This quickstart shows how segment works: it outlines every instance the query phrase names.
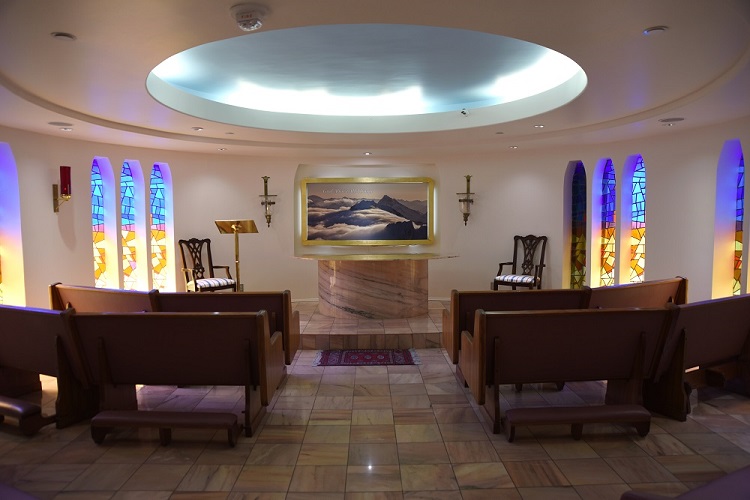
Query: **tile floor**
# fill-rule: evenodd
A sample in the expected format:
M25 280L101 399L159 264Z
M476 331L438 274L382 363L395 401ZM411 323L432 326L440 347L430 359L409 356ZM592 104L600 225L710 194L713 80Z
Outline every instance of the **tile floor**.
M0 480L43 499L352 499L616 499L631 487L672 496L750 463L750 400L718 390L702 390L686 423L655 416L649 436L640 439L633 430L606 425L586 425L582 441L573 441L566 426L522 427L515 443L508 443L502 435L493 435L466 390L456 382L453 368L440 348L417 348L422 364L415 366L362 367L312 367L315 349L302 350L289 368L289 376L273 400L260 430L251 438L242 436L236 448L227 447L225 432L175 430L170 446L160 447L156 431L117 431L101 445L93 444L86 423L59 430L50 425L32 438L22 437L11 423L0 424ZM140 404L148 408L238 409L242 392L236 388L194 387L143 387L139 392ZM597 402L603 398L602 383L569 384L559 393L551 386L527 385L521 394L506 388L504 406ZM44 378L43 401L52 409L55 395L54 379ZM306 311L306 327L311 321L315 311Z

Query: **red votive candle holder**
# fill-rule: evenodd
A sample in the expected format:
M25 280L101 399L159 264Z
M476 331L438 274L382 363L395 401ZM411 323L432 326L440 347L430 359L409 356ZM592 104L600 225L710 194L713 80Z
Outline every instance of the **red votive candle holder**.
M60 166L60 192L61 196L71 196L71 166Z

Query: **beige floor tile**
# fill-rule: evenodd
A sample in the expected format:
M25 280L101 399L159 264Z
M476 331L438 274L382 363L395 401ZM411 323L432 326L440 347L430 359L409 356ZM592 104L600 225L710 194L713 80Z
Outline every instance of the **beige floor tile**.
M365 492L402 491L402 481L400 468L396 465L376 465L372 466L348 466L346 478L346 492Z
M455 477L459 487L462 489L489 489L514 488L515 486L502 463L496 462L494 463L466 463L458 464L453 466Z
M428 464L426 465L401 465L401 472L403 487L404 491L458 490L459 488L452 467L448 464Z
M446 448L446 444L438 441L433 443L399 443L397 447L398 451L400 465L438 464L443 463L450 463L451 461Z
M293 466L252 465L244 466L238 477L233 489L237 491L270 492L286 492L289 488L294 468Z
M348 465L356 466L357 465L367 466L372 465L399 465L399 454L395 443L354 443L349 445Z
M351 426L350 443L395 443L396 441L395 427L392 425L365 425L361 426Z
M496 462L501 461L493 445L486 441L446 441L445 445L452 464L467 463Z
M256 443L252 449L246 461L246 465L287 465L292 466L296 464L299 454L301 448L301 444L286 444Z
M334 492L344 492L346 484L347 470L347 466L317 465L302 465L295 468L289 490L293 492L313 492L317 493Z
M243 467L242 465L193 465L176 488L179 491L231 491Z
M333 444L303 443L296 465L346 465L348 458L348 451L349 447L347 443L337 444Z
M308 426L303 442L306 443L348 443L350 436L350 430L348 426L334 425L330 426L324 425L317 425L315 426Z

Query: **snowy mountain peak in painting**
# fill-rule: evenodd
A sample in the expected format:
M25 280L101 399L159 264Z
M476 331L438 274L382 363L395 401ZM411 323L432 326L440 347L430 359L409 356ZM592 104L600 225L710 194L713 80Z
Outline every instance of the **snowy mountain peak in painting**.
M335 240L339 241L356 240L387 240L391 241L424 240L428 239L428 222L427 202L420 200L407 201L395 199L385 194L379 199L340 197L342 198L325 198L312 194L308 198L308 240Z

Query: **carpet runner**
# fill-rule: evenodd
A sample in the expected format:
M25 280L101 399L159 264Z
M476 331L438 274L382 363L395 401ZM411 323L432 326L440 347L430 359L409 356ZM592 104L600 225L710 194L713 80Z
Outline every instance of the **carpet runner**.
M366 366L389 365L414 365L420 363L417 353L414 349L337 349L335 350L323 350L318 353L313 363L313 366Z

